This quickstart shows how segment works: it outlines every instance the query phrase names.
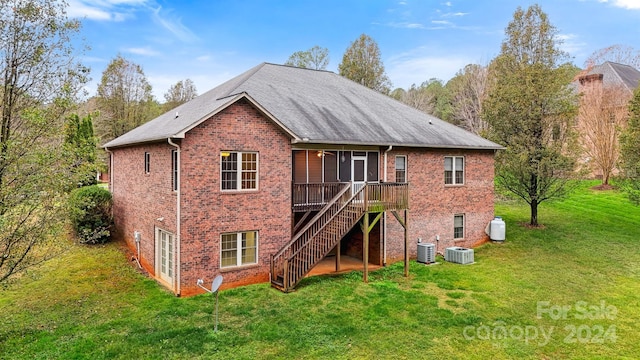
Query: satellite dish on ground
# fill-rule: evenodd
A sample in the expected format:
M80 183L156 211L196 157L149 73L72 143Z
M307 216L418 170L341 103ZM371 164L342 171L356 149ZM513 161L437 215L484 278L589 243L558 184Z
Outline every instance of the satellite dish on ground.
M223 279L222 275L217 275L212 282L211 291L213 293L217 291L218 291L219 288L223 281Z

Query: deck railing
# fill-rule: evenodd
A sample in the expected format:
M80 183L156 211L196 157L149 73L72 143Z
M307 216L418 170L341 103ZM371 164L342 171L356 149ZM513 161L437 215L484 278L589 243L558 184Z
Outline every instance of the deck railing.
M342 237L346 235L366 212L380 212L390 210L400 210L408 208L408 183L382 183L380 184L367 184L359 189L355 194L351 194L351 186L347 184L335 195L321 211L298 232L292 238L280 251L271 257L271 280L274 285L284 291L292 290L302 278L339 243Z
M348 183L294 183L292 188L293 192L292 196L293 202L293 211L316 211L320 209L330 202Z
M373 212L386 211L403 210L409 208L409 202L408 183L368 183L367 187L368 211Z

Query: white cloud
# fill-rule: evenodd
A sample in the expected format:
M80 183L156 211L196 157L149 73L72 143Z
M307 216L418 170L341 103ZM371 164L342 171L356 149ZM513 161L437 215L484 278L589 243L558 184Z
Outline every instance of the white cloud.
M568 53L572 56L578 55L587 47L587 43L580 41L579 35L573 34L558 34L556 37L557 40L561 42L560 47L562 50Z
M181 19L172 14L171 10L165 10L153 0L69 0L68 15L73 18L86 18L90 20L120 22L135 17L136 13L148 13L152 20L180 40L186 42L190 42L197 39L197 36L183 24Z
M181 18L177 17L171 15L171 11L162 11L162 7L158 6L157 8L152 10L152 19L158 24L167 30L175 36L182 41L187 42L191 42L197 39L197 36L189 29L184 25L182 23Z
M441 17L445 18L446 17L460 17L465 16L469 14L467 11L467 13L463 12L457 12L453 13L446 13L441 15Z
M90 20L101 21L110 21L119 22L132 17L136 9L146 4L147 0L100 0L96 1L88 0L69 0L68 15L73 18L86 18Z
M156 56L160 54L160 53L148 47L137 47L133 48L126 48L122 51L138 55L149 56Z
M475 61L465 56L451 54L444 56L433 56L444 52L438 51L424 47L420 47L407 52L393 56L386 61L387 67L386 71L394 87L409 88L413 83L418 84L424 81L434 78L442 80L445 84L450 79L461 69L466 65Z
M640 10L640 0L614 0L610 1L608 0L600 0L600 2L606 3L610 3L614 6L626 9L633 10Z
M420 29L424 29L425 28L423 24L418 23L400 22L392 22L385 25L396 28Z

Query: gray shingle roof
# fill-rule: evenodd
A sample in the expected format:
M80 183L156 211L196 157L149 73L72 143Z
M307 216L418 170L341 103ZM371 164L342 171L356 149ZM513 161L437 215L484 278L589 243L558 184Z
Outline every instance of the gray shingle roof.
M595 74L603 74L603 86L615 86L622 85L626 87L629 91L633 92L638 85L640 80L640 71L631 66L607 61L602 64L595 66L587 72L588 75Z
M107 143L104 147L116 147L171 138L183 138L186 132L241 98L246 98L260 108L292 138L292 142L304 142L324 144L383 145L420 147L492 149L501 149L501 146L455 126L403 104L387 96L367 88L332 72L313 70L263 63L161 116Z

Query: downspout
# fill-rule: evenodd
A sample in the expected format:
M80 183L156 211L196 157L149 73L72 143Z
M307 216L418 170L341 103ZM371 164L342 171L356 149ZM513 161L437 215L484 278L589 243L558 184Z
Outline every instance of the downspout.
M176 148L177 155L176 164L177 169L176 182L177 193L176 200L176 267L176 285L175 283L176 292L179 297L181 290L180 280L181 258L181 185L181 165L180 167L181 151L180 146L172 141L171 138L167 138L168 144Z
M384 226L383 227L383 266L387 267L386 266L387 262L387 213L385 210L383 217L383 222ZM384 151L384 182L387 182L387 153L392 150L393 146L394 145L389 145L388 149Z

